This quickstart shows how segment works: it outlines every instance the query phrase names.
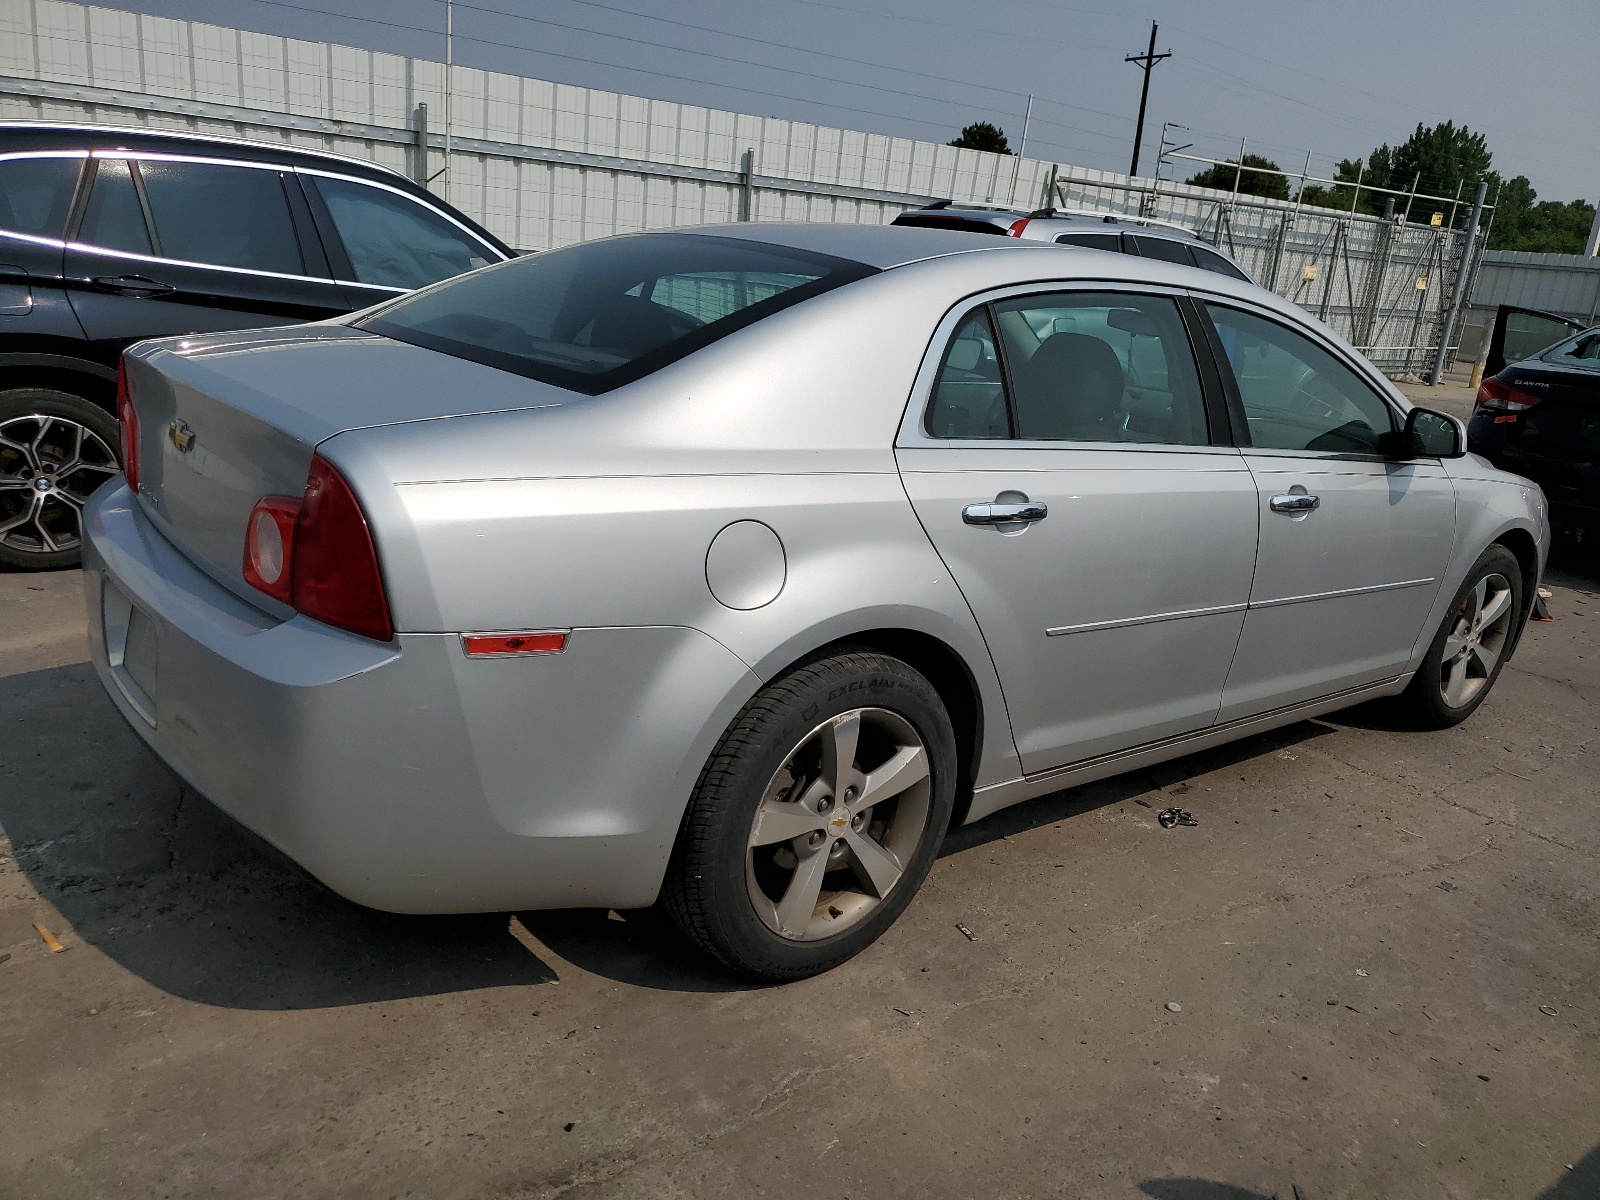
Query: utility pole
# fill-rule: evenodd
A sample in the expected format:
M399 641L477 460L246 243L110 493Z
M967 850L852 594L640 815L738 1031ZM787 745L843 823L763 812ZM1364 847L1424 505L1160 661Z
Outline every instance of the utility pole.
M1144 74L1130 170L1130 176L1137 176L1139 163L1143 129L1147 104L1151 70L1156 63L1172 56L1171 52L1155 53L1155 47L1158 25L1152 21L1149 45L1145 54L1125 56L1125 61L1139 65Z
M1427 381L1429 385L1437 385L1445 368L1450 341L1457 327L1461 308L1468 298L1467 291L1473 264L1473 257L1486 196L1486 183L1480 180L1465 234L1465 238L1451 299L1445 314L1438 350Z

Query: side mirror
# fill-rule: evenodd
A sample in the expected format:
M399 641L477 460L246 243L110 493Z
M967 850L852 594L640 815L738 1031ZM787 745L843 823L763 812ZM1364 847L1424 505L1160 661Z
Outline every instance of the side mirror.
M1408 412L1402 431L1383 436L1380 448L1388 457L1401 458L1429 457L1448 458L1462 458L1466 452L1466 437L1461 423L1447 414L1424 408L1413 408Z

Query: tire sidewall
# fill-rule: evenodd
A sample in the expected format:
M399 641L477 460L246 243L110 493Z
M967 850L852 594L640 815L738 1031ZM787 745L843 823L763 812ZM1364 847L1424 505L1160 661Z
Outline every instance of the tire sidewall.
M118 422L112 414L93 402L75 394L45 387L26 387L0 390L0 423L32 413L56 417L76 423L89 429L105 441L120 462L120 439ZM77 566L81 560L81 545L64 551L34 553L0 546L0 567L27 570L54 570Z
M1451 600L1412 686L1417 689L1415 696L1422 718L1433 727L1449 727L1466 720L1488 698L1505 666L1525 601L1521 565L1509 550L1497 544L1491 546L1480 556ZM1513 625L1509 631L1506 644L1485 684L1469 702L1459 708L1451 707L1445 702L1440 690L1444 648L1462 603L1481 580L1492 573L1502 575L1510 583L1513 605Z
M725 806L707 869L714 873L712 915L719 941L734 953L735 965L774 978L807 976L856 955L889 927L912 900L936 859L953 807L957 758L951 723L934 687L909 665L875 652L845 652L813 665L813 670L798 673L770 720L763 722L749 753L739 756L724 791ZM748 896L745 868L749 835L762 795L787 758L821 723L844 712L867 707L887 708L909 722L922 739L930 761L931 789L928 822L915 854L889 896L858 924L837 936L814 942L799 942L781 937L762 922Z

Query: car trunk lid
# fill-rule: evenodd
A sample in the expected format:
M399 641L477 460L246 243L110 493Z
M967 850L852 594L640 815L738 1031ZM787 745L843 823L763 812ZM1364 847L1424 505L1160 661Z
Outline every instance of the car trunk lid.
M143 509L187 556L238 593L271 610L275 604L244 583L242 567L246 522L257 501L265 495L301 496L316 446L349 429L549 406L574 398L574 393L344 326L324 325L155 341L138 345L125 357L129 386L139 425L139 496Z

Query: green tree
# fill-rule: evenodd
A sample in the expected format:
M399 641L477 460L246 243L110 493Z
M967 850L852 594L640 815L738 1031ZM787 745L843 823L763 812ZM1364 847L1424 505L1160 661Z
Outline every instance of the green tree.
M1264 174L1260 171L1280 172L1281 168L1274 162L1260 155L1245 153L1243 160L1244 171L1240 169L1239 160L1230 159L1224 164L1216 164L1189 178L1186 182L1191 185L1229 191L1234 191L1236 177L1240 194L1287 200L1289 196L1288 180L1281 174Z
M1008 155L1013 154L1004 131L990 122L981 121L966 125L957 138L948 143L950 146Z
M1488 243L1489 249L1581 254L1595 214L1595 206L1583 200L1539 202L1530 181L1524 176L1513 177L1497 187L1498 179L1491 174L1488 197L1497 203Z

